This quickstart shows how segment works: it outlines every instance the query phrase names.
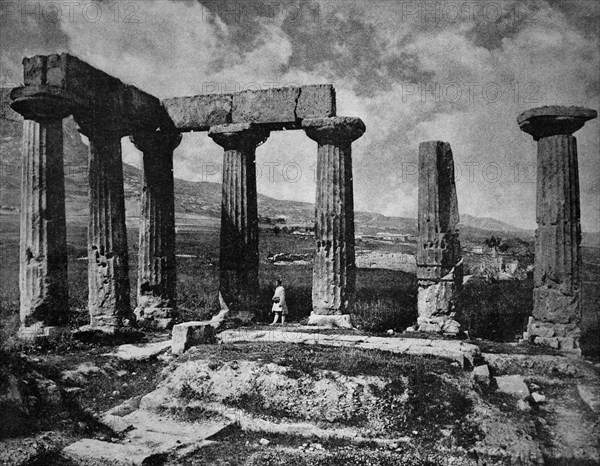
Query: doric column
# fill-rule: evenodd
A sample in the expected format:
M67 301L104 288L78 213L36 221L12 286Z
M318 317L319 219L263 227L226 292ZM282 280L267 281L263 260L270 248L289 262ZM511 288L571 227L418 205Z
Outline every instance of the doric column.
M302 125L307 135L318 143L315 241L316 245L312 292L313 314L310 322L318 324L320 320L317 316L346 314L355 289L355 252L353 186L351 143L365 133L365 125L359 118L343 117L328 118L304 120Z
M27 96L23 87L12 92L13 108L24 116L22 155L22 172L20 226L20 313L21 325L18 337L29 340L47 337L51 338L67 331L68 309L67 255L63 151L63 131L62 120L71 112L70 103L55 96L42 95Z
M176 304L176 271L175 238L174 182L173 173L173 151L180 144L182 137L180 133L170 133L153 132L136 134L130 138L139 150L143 152L143 180L141 200L141 214L139 235L137 305L134 312L139 323L143 322L156 328L167 328L173 324Z
M583 126L587 120L597 117L596 111L577 107L550 106L529 110L519 115L517 120L521 129L531 135L538 142L537 159L537 192L536 213L537 227L535 245L534 292L533 314L530 318L525 337L537 344L547 345L568 351L580 353L579 344L581 313L581 254L580 203L576 138L572 134Z
M226 306L236 315L244 320L253 317L259 292L258 271L259 263L258 240L258 221L255 152L257 146L263 143L269 137L269 131L251 124L230 124L211 127L209 135L215 142L224 148L221 221L220 250L220 292Z
M418 242L416 255L418 286L418 322L419 330L429 332L442 332L452 334L458 333L460 325L454 319L456 294L462 282L462 266L461 251L457 227L459 220L458 205L455 184L453 155L449 144L441 141L428 141L420 144L419 151L418 233Z
M88 228L88 283L89 287L88 304L91 328L109 333L113 333L134 318L130 308L130 289L123 175L121 143L122 133L110 130L102 124L94 121L83 123L79 121L81 128L81 132L89 138L89 202L90 212Z

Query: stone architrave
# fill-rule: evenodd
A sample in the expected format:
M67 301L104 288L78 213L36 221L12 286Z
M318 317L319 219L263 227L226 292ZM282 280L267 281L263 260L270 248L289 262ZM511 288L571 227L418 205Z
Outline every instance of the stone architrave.
M258 303L259 289L258 271L259 265L258 234L258 217L255 154L256 147L265 142L269 135L269 131L249 123L212 126L208 135L224 149L220 245L220 292L223 310L230 309L229 317L236 317L246 321L254 317L255 309Z
M418 233L418 242L416 255L418 287L418 326L420 331L457 334L460 326L455 319L455 305L456 295L462 281L462 266L461 251L457 227L459 220L458 205L455 184L453 155L449 144L441 141L428 141L420 144L419 151Z
M20 230L20 270L19 277L20 299L20 326L19 337L28 340L43 338L52 338L68 331L68 296L65 197L63 155L63 131L62 120L72 112L71 102L57 96L42 95L28 96L20 88L11 93L13 108L24 116L23 128Z
M182 137L180 133L149 132L134 135L130 139L143 154L143 176L141 202L141 214L139 234L137 305L134 313L138 322L157 328L168 328L173 324L176 305L176 272L174 185L173 170L173 151L180 144Z
M342 117L303 120L302 124L307 136L318 143L315 242L316 247L313 274L312 299L313 309L309 323L318 325L323 320L322 316L327 316L348 314L355 288L356 271L355 264L354 212L353 195L353 182L351 148L352 142L362 136L365 131L365 124L358 118Z
M80 131L89 138L89 204L90 210L88 230L88 283L89 287L88 304L91 329L111 333L119 330L122 326L127 325L135 318L130 307L130 289L127 233L126 226L121 138L123 134L112 130L100 123L92 123L81 127Z
M531 135L537 142L537 192L536 213L537 227L535 245L533 311L524 337L537 344L545 345L571 352L580 353L579 345L581 312L581 256L580 201L576 139L572 134L584 126L585 122L598 116L595 110L577 107L549 106L529 110L519 115L517 120L521 129Z

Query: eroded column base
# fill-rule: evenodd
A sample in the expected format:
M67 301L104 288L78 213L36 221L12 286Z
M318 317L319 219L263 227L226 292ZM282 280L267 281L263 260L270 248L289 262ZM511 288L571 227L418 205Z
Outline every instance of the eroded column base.
M30 326L21 326L18 331L17 338L24 341L30 342L51 341L55 341L65 335L70 335L70 328L67 326L45 326L41 323Z
M579 346L579 340L581 331L579 325L575 324L566 324L547 322L542 322L537 320L533 317L529 317L527 330L523 335L523 339L539 346L547 346L556 349L576 354L581 356L581 350Z
M418 310L417 329L422 332L437 333L442 333L448 335L457 335L460 331L460 325L455 319L454 304L456 291L455 284L453 279L437 281L427 280L419 280L418 299Z
M438 317L419 317L417 320L417 330L421 332L432 333L437 333L452 336L457 336L460 332L460 324L451 316L442 316Z
M159 297L151 296L145 296L138 299L138 306L134 309L134 314L136 318L136 322L140 325L144 327L156 329L169 329L175 324L176 312L174 308L169 306L169 302Z
M313 312L309 317L307 325L313 325L321 327L327 327L331 328L334 327L351 329L355 328L351 325L350 314L326 315L317 314Z

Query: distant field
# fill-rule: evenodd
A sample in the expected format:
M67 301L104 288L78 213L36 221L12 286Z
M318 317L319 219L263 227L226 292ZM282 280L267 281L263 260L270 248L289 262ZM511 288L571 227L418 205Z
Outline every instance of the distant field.
M191 230L188 224L177 233L177 253L186 257L178 257L178 301L182 320L203 318L217 311L219 236L219 230L208 223L197 230ZM528 279L520 282L502 282L494 284L481 284L476 287L466 288L461 307L463 328L468 329L471 336L513 342L523 330L527 317L531 311L532 281ZM369 268L358 270L356 313L358 321L367 329L380 332L392 327L401 331L416 320L416 277L412 274L389 270ZM270 318L270 300L273 279L280 278L284 280L292 319L301 320L311 312L312 265L275 265L265 259L273 253L310 253L313 249L312 237L282 234L276 236L268 230L260 233L260 279L263 308L259 310L259 319L266 321ZM16 330L18 323L18 215L0 216L0 339ZM600 350L600 257L598 249L583 247L583 332L582 345L589 352ZM86 255L86 227L80 224L68 226L70 304L73 315L72 326L87 323L87 260L82 260ZM132 294L131 299L134 304L137 279L137 229L131 228L128 232ZM358 244L357 248L387 252L414 252L414 246L398 244ZM472 259L465 255L468 268Z

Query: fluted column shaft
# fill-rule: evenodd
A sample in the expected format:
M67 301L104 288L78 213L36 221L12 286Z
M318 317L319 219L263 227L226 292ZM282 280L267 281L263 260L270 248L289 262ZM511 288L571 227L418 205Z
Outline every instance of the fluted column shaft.
M364 134L365 128L361 120L356 118L337 117L325 119L304 120L303 125L307 135L318 143L317 168L317 184L315 218L315 257L314 261L312 295L313 313L317 315L337 315L347 313L355 288L356 276L352 160L351 149L352 142Z
M89 137L89 184L90 194L89 203L90 211L88 233L88 282L89 288L88 305L91 327L112 333L123 325L125 320L133 318L130 307L130 289L123 177L121 142L121 134L101 131L98 127L83 132Z
M20 310L21 326L20 335L24 338L31 338L47 334L47 327L56 327L66 324L68 317L68 293L65 200L63 156L63 138L62 115L54 118L25 119L23 129L23 149L21 199L20 252Z
M176 305L176 274L174 181L173 174L173 152L182 140L181 133L139 133L130 139L143 154L143 179L141 199L141 214L139 236L137 304L135 314L138 322L145 322L152 326L163 328L170 326L173 322Z
M538 227L536 231L533 306L533 312L525 335L535 343L579 353L579 344L581 313L581 257L580 198L576 138L571 134L583 126L586 121L596 117L596 111L575 107L543 107L525 112L519 116L518 122L522 130L532 135L538 143L537 154L537 187L536 218Z
M418 242L416 255L418 286L418 320L419 330L457 334L460 326L455 319L455 309L456 293L462 282L461 248L458 236L459 211L455 184L453 155L449 144L441 141L428 141L420 144L419 151L418 235Z
M258 272L259 264L258 237L258 216L255 156L256 147L264 142L269 137L269 131L249 124L232 124L212 127L208 135L218 144L224 148L220 248L220 291L225 304L234 312L253 313L259 292Z

